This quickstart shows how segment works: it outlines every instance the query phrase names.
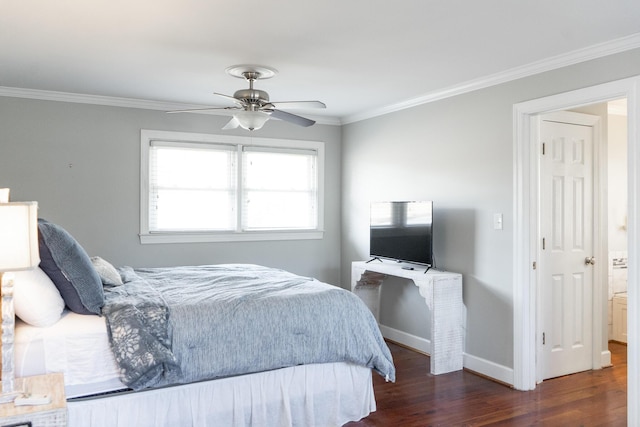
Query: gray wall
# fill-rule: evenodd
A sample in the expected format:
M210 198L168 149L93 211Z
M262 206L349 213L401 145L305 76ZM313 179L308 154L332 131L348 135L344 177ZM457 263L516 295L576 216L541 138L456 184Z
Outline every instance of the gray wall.
M466 353L506 367L513 368L513 262L512 258L513 242L513 104L640 74L640 49L544 73L375 118L343 126L342 259L342 284L348 286L350 279L349 265L352 261L367 259L368 253L369 203L374 200L434 200L434 249L438 268L462 273L464 281L464 302L467 310ZM382 299L381 323L426 338L431 337L420 334L419 318L386 314L393 312L391 305L406 298L407 286L398 286L397 294ZM502 213L504 217L504 230L493 230L493 213ZM421 299L415 288L413 298Z
M70 232L83 246L90 255L99 255L117 265L144 266L162 266L242 262L261 264L290 270L299 274L313 276L330 283L339 284L340 266L340 130L338 126L316 125L310 128L303 128L276 121L269 122L254 136L324 141L326 145L325 202L325 236L323 240L141 245L139 241L140 149L140 129L152 129L219 134L228 117L194 114L168 114L158 111L4 97L0 97L0 187L11 187L11 200L37 200L41 216L59 224ZM232 134L249 136L248 131L236 130Z
M640 49L511 82L387 115L339 127L318 125L307 129L272 121L255 136L326 141L325 208L325 239L304 241L141 245L139 241L139 129L219 133L227 118L196 114L168 115L158 111L0 97L0 185L12 188L12 200L38 200L42 216L63 226L81 242L89 254L102 256L117 265L158 266L236 262L256 263L283 268L349 288L351 262L368 257L369 202L373 200L434 200L436 266L464 274L464 300L467 310L466 353L508 367L513 367L512 247L513 173L512 106L516 103L640 74ZM383 294L382 324L429 339L418 289L400 280ZM493 213L504 214L504 231L493 230ZM396 302L404 308L401 312L394 310Z

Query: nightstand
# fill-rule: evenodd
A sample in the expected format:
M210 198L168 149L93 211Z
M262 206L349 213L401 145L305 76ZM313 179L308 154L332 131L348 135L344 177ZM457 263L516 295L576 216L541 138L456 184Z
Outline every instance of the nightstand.
M44 405L22 406L15 406L13 402L0 404L0 427L4 427L9 426L14 427L65 427L67 424L67 413L66 400L64 390L64 381L62 372L28 377L16 378L16 390L27 391L34 394L45 394L51 396L51 403Z

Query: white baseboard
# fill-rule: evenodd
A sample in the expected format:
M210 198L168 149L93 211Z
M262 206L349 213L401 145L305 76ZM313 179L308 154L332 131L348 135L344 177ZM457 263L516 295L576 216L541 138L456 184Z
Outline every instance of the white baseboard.
M512 369L478 357L464 353L463 358L463 366L468 369L484 376L509 385L513 385L514 374ZM383 337L426 354L431 354L431 341L427 339L420 337L380 324L379 326L382 333Z
M611 353L609 350L605 350L601 352L601 367L603 368L612 366L611 357Z
M430 340L407 333L381 324L379 326L382 333L383 337L408 347L419 351L423 353L430 354L431 352L431 344Z
M479 357L464 353L463 358L463 366L467 369L505 384L514 385L514 374L513 369L487 360ZM420 337L380 324L379 326L382 333L383 337L423 353L431 354L431 341L427 339ZM602 368L611 366L611 352L607 350L601 352L601 364Z
M482 358L465 353L463 359L463 364L465 368L492 379L512 386L514 383L514 374L513 369Z

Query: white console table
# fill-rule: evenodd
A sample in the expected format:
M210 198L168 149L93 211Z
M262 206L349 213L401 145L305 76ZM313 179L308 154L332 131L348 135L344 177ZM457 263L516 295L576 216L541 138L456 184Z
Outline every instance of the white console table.
M435 375L459 370L463 368L464 327L463 322L462 279L461 274L440 271L431 269L425 273L424 268L418 267L414 270L403 269L400 264L374 260L370 262L358 261L352 263L352 273L351 290L362 299L372 312L377 321L379 321L381 286L386 276L394 276L412 280L419 289L420 295L425 298L426 304L430 311L431 325L431 339L430 372Z

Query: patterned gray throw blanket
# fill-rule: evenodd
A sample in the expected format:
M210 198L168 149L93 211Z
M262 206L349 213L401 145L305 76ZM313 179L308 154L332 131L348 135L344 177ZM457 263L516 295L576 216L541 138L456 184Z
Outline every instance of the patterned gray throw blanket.
M358 297L343 289L284 271L255 265L228 264L188 267L133 269L128 267L119 269L125 285L105 288L105 304L102 314L106 316L111 346L120 369L122 381L134 390L256 372L310 363L348 362L372 368L390 381L395 381L395 370L390 352L382 337L374 317Z

